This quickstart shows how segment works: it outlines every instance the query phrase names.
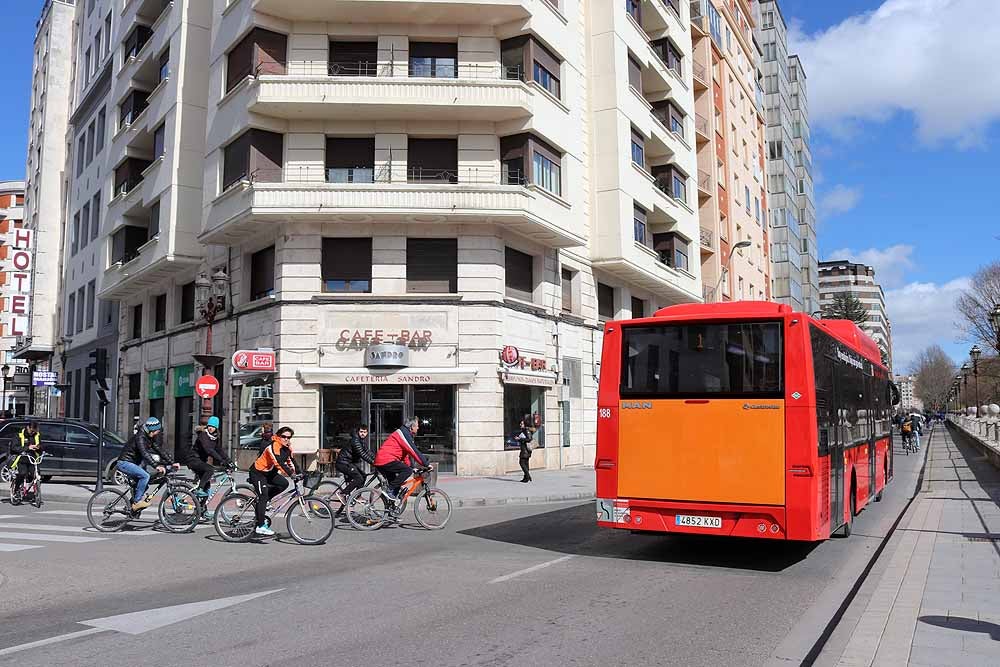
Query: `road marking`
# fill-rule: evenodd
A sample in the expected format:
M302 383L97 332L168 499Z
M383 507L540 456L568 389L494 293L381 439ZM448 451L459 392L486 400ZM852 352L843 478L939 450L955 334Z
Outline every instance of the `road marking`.
M494 579L489 582L491 584L501 583L529 573L537 571L558 563L566 561L574 557L572 555L568 555L553 560L520 570Z
M0 657L27 650L87 636L110 631L136 635L151 631L205 614L278 592L284 589L274 589L256 593L152 609L96 619L80 621L82 625L93 626L87 629L28 643L0 649Z
M0 552L13 552L25 550L39 548L43 547L40 545L30 545L7 543L0 543Z
M0 532L0 539L11 539L30 540L75 543L82 543L98 541L103 541L108 538L61 535L57 534L49 534L22 532Z
M48 510L46 511L42 511L39 513L44 514L61 515L70 516L78 516L87 517L89 512L83 511L61 510ZM7 516L0 516L0 519L12 518Z
M96 532L92 529L84 527L57 525L59 524L39 524L17 523L8 523L0 522L0 529L19 529L58 532L67 532L76 533L83 532L92 534ZM145 536L157 534L155 532L149 531L129 531L120 533L124 535Z

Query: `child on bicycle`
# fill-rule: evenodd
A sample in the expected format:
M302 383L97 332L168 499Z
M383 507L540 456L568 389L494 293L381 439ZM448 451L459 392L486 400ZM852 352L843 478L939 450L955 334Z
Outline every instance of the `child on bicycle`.
M31 421L23 430L18 433L16 443L12 444L12 453L15 457L16 473L13 482L14 497L19 499L24 482L32 475L32 465L27 455L36 456L42 452L42 448L37 422Z
M256 505L256 523L255 534L263 536L274 536L274 532L266 523L266 510L269 498L282 492L288 488L288 482L280 476L282 471L289 477L296 475L290 443L295 431L288 427L281 427L277 432L268 446L264 448L249 470L249 481L254 488L258 498Z

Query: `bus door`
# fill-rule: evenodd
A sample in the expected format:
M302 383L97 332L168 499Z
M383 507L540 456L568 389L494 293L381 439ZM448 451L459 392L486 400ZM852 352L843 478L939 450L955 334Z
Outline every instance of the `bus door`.
M879 400L876 395L876 378L869 376L866 380L868 384L866 395L868 397L867 424L869 436L868 457L868 499L874 498L876 490L877 446L877 435L875 426L877 414L879 410Z
M831 369L830 385L831 389L830 404L831 425L829 441L830 471L830 528L832 532L841 526L843 522L844 511L845 431L843 424L844 419L842 409L840 381L835 370L837 366L835 360L827 366Z

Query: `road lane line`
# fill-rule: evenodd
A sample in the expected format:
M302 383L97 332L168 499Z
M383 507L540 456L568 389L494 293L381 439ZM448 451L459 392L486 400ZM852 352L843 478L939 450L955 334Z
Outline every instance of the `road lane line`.
M79 516L86 517L88 516L88 512L80 510L76 511L70 510L48 510L39 512L42 514L62 515L69 516ZM7 516L0 516L0 519L12 518Z
M74 543L82 543L107 540L107 538L62 535L58 534L49 534L22 532L0 532L0 539L4 539L27 540Z
M67 526L54 524L5 523L0 521L0 529L18 529L56 532L85 533L93 534L97 533L92 529L87 527ZM158 534L158 533L151 531L124 531L118 534L124 535L141 536L146 536Z
M525 574L531 573L561 562L563 562L573 558L573 555L568 555L530 567L502 576L495 578L488 583L492 584L501 583L516 578Z
M8 655L19 652L52 644L63 642L68 640L100 633L107 632L105 628L90 628L88 629L79 631L29 643L0 649L0 656Z
M0 543L0 552L13 552L31 549L42 548L42 545L29 545L9 543Z

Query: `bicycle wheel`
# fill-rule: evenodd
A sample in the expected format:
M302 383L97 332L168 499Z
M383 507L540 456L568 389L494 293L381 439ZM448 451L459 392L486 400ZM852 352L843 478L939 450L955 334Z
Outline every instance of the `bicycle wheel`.
M316 545L324 543L334 531L333 513L329 504L326 500L316 497L301 498L290 507L285 516L286 524L293 539L300 544L307 545Z
M375 530L383 526L390 517L389 507L378 489L367 487L363 487L352 492L348 500L347 514L349 522L356 529L364 531Z
M316 489L309 494L309 497L318 497L324 499L329 505L335 516L339 516L345 509L344 501L345 497L342 491L344 485L331 481L324 481L319 484Z
M12 481L13 477L13 473L9 465L5 462L0 470L0 479L4 484L8 484Z
M201 504L190 490L178 487L169 490L162 496L158 506L158 515L160 523L170 532L181 533L193 531L197 524L202 511Z
M35 485L34 494L32 501L33 507L40 508L42 504L42 495L41 490L42 484L40 480L38 480Z
M451 518L452 512L452 504L449 496L441 490L436 488L431 488L415 500L414 511L416 520L426 529L434 530L443 529Z
M226 542L246 542L253 536L256 526L255 509L256 495L239 492L234 493L230 492L222 500L216 510L213 522L216 531Z
M124 491L116 489L106 489L92 495L88 503L87 512L89 523L97 530L103 532L116 532L122 530L132 517L130 497L132 490L127 487Z

